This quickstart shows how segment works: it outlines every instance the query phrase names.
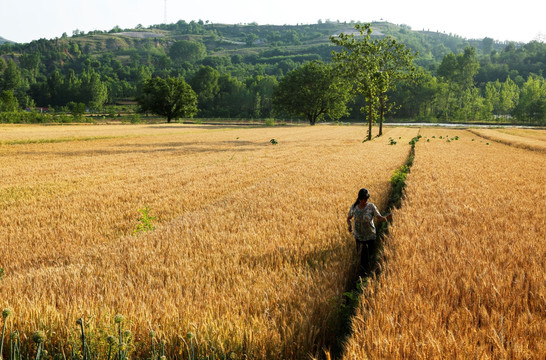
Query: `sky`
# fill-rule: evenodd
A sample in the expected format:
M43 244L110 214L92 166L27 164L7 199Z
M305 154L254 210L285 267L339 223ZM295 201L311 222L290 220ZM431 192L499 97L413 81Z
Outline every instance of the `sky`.
M315 24L319 20L372 22L382 20L397 24L409 25L413 30L428 30L457 35L470 39L482 39L486 36L498 41L528 42L533 40L546 41L546 3L542 0L458 0L454 1L428 0L325 1L321 0L215 0L150 0L0 0L0 37L20 43L24 43L43 38L49 39L61 37L64 32L71 36L74 31L109 30L115 27L132 28L139 24L146 26L165 23L165 3L167 11L166 23L174 23L180 20L200 20L216 23L234 24L255 22L261 25L270 24Z

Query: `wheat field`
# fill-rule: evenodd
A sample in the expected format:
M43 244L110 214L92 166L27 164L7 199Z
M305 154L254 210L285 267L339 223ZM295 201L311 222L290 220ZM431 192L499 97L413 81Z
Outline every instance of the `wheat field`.
M494 141L521 148L539 151L546 152L546 130L540 129L471 129L470 131L476 135L485 139Z
M144 136L142 135L154 136L193 133L201 131L204 127L187 125L187 126L150 125L143 124L139 125L118 124L98 125L87 123L77 123L73 124L59 124L38 126L20 125L16 124L0 125L0 143L5 145L12 144L40 143L106 139L125 137ZM220 126L216 126L217 130L223 128Z
M485 140L466 130L424 129L419 133L423 136L417 144L414 163L406 182L405 197L401 208L394 213L395 221L386 240L382 273L368 284L352 324L353 334L347 343L344 359L390 359L394 358L427 359L546 359L546 174L544 170L546 155L541 151L530 151ZM511 135L503 132L479 130L480 134ZM544 142L544 138L534 138L536 142Z
M124 315L133 358L142 358L148 349L148 332L155 331L157 340L165 342L168 358L189 358L193 351L202 356L221 354L241 358L297 359L320 353L333 334L340 305L332 300L340 297L356 268L355 244L346 229L346 213L361 186L370 189L372 200L380 209L386 206L392 171L404 163L410 149L408 142L419 129L387 128L384 136L399 139L399 144L391 147L384 138L362 143L366 128L358 126L319 126L252 128L164 125L50 127L40 126L0 126L0 253L0 267L6 271L0 283L0 306L14 310L8 320L8 331L18 330L26 341L36 329L46 332L46 346L52 354L79 348L76 320L82 317L90 344L97 351L105 351L105 337L116 333L115 314ZM142 210L148 208L154 230L134 234Z

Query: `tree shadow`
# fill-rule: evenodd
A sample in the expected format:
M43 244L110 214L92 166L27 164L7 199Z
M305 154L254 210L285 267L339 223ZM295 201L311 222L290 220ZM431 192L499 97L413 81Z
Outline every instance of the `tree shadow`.
M51 152L47 152L56 156L69 157L74 157L94 155L101 156L135 154L172 153L192 154L209 153L232 153L251 152L268 145L268 142L258 143L247 141L223 141L212 143L188 142L155 143L153 144L119 144L107 149L87 149L67 151ZM21 155L38 155L45 153L42 151L23 151L16 154Z

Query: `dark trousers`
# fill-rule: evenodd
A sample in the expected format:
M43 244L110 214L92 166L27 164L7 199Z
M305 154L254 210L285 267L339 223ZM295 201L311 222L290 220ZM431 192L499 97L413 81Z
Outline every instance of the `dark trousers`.
M375 257L375 247L376 240L361 241L357 240L357 251L360 251L360 271L367 272L371 270L373 266L373 260Z

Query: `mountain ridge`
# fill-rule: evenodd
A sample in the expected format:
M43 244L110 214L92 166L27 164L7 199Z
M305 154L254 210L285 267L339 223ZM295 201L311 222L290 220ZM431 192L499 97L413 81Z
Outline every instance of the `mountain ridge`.
M316 24L291 24L279 25L267 24L247 23L243 24L209 23L203 24L201 20L199 22L193 21L186 23L183 19L177 22L169 24L157 24L144 28L139 25L133 28L121 29L117 26L110 30L96 30L90 31L86 34L107 33L109 34L123 32L146 31L153 29L167 28L178 25L181 23L188 24L199 24L208 27L213 27L217 26L222 27L256 28L269 29L283 29L300 28L317 26L321 27L326 26L331 26L338 29L346 27L344 33L350 33L354 31L353 24L360 23L368 23L366 22L333 22L335 21L319 22ZM458 38L467 41L481 41L483 38L467 38L460 35L438 31L423 30L413 30L410 26L403 24L396 24L385 21L372 21L371 23L375 33L378 26L393 26L408 30L416 33L427 34L435 34ZM59 38L44 39L46 38L33 39L29 42L17 42L6 39L0 36L0 44L6 43L21 44L25 44L40 40L55 40ZM509 43L522 44L522 42L514 41L501 41L493 38L493 42L505 44ZM77 29L72 37L85 35L85 32L78 32ZM383 35L380 30L376 35ZM484 38L491 38L487 36Z

